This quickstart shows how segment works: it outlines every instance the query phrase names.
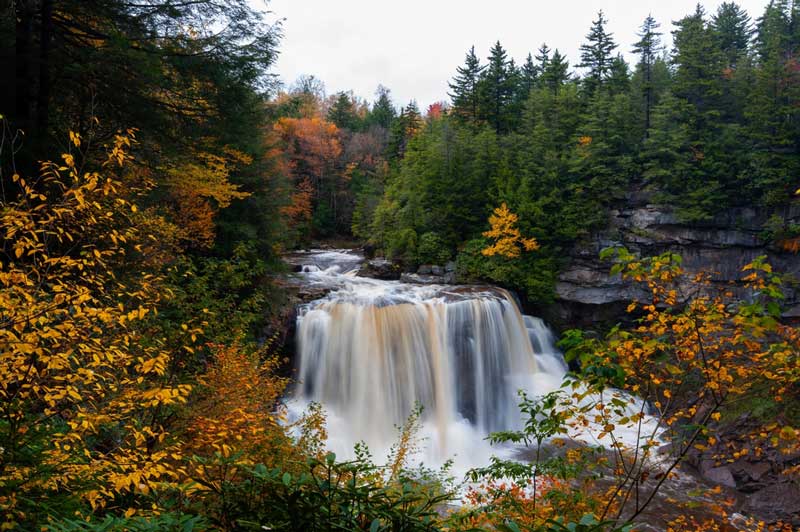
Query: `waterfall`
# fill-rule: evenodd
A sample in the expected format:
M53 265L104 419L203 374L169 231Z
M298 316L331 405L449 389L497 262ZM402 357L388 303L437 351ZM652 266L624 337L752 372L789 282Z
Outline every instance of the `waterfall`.
M315 258L303 274L308 283L327 284L332 290L326 297L299 308L297 335L299 352L296 397L298 403L320 402L328 412L331 440L328 445L347 456L354 442L365 441L378 457L396 440L397 430L418 402L423 408L424 462L430 465L452 458L467 465L485 464L492 452L483 438L491 431L519 428L518 389L544 394L560 386L566 370L563 360L553 345L553 335L540 319L522 315L512 297L502 289L407 284L354 277L351 254L337 262L329 251Z

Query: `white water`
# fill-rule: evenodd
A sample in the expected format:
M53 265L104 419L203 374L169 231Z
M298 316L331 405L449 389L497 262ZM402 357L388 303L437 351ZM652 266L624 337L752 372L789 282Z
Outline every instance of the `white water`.
M416 460L429 466L439 466L449 459L454 461L453 473L461 474L471 467L486 465L492 454L503 454L503 449L491 448L484 438L492 431L520 428L518 389L539 396L560 388L566 373L566 364L554 345L552 333L540 319L522 315L510 294L498 288L419 285L355 277L361 258L349 252L312 252L302 258L304 283L332 288L330 294L299 309L297 329L299 366L296 399L290 407L295 413L312 401L322 403L328 415L329 449L344 457L352 457L354 443L364 441L377 458L385 457L397 439L397 427L403 424L417 402L423 406L421 452ZM591 441L597 432L590 429L574 436Z

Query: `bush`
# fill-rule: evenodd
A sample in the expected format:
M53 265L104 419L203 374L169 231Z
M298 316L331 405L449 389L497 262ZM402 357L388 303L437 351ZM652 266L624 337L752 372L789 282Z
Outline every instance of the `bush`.
M432 232L427 232L420 236L417 248L417 262L421 264L443 264L450 260L452 254L450 249L439 234Z

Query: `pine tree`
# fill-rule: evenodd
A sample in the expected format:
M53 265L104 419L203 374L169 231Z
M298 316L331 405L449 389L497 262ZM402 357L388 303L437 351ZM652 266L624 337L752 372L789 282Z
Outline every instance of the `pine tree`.
M630 97L627 93L612 94L611 90L595 91L585 114L582 117L578 140L571 155L570 170L574 177L574 181L587 188L595 208L588 212L604 212L603 206L607 201L620 196L627 190L627 186L632 174L632 156L639 140L635 138L635 129L629 127L632 120L633 110Z
M556 49L553 53L552 57L547 62L540 79L543 86L554 93L558 93L563 85L567 83L570 79L569 70L569 61Z
M758 22L755 44L757 65L754 84L748 97L745 113L748 120L748 132L752 144L753 178L764 196L763 201L769 204L782 204L789 198L796 188L792 180L799 173L798 148L800 113L797 103L800 99L800 76L791 52L796 45L793 36L793 15L797 12L789 8L786 1L771 2Z
M510 107L515 91L515 69L513 63L508 60L506 52L498 41L491 49L487 67L481 77L479 85L479 116L487 122L498 133L510 131Z
M381 85L379 85L376 91L377 98L367 116L366 121L368 126L378 126L388 131L397 115L396 111L392 103L389 89Z
M540 79L546 70L549 64L551 51L547 44L543 43L538 50L537 54L534 58L536 61L536 69L537 75Z
M417 105L416 101L412 100L405 108L401 109L400 115L394 121L390 133L389 141L387 150L390 160L400 160L404 155L409 141L419 132L422 127L423 121Z
M340 92L335 97L334 101L329 110L327 115L327 119L338 127L352 131L356 131L360 129L361 124L361 120L356 111L356 106L352 94L348 94L344 92Z
M538 67L534 64L532 54L528 53L526 60L520 70L520 92L525 95L526 99L530 92L535 86L539 75Z
M480 61L476 55L474 46L467 52L464 66L457 68L457 74L449 84L449 86L452 92L448 93L452 101L454 114L459 117L469 122L477 122L479 111L479 102L478 85L483 71L486 67L480 65Z
M657 31L660 26L650 14L644 22L638 35L640 39L634 46L633 52L639 55L639 62L636 69L641 72L642 78L641 90L644 103L644 122L645 138L649 135L651 120L652 109L654 105L654 97L653 66L662 48L660 39L661 33Z
M612 61L610 67L606 86L610 95L624 94L628 93L630 86L630 71L627 63L620 53Z
M602 11L600 11L597 18L593 23L589 33L586 37L588 42L580 46L582 63L577 66L590 69L584 81L584 85L587 95L591 96L595 90L602 86L607 79L613 58L611 54L617 47L612 34L606 31L605 26L607 22Z
M713 33L706 23L704 9L698 4L695 12L675 23L673 63L675 67L675 75L672 93L691 104L690 126L698 135L703 135L714 122L719 111L718 106L721 93L722 63L722 54L715 41Z
M747 12L734 2L723 2L716 13L712 18L710 26L719 47L725 56L726 67L735 68L742 56L747 53L750 41L753 35L752 22Z
M742 155L746 152L740 148L740 127L733 118L735 114L734 103L726 98L725 59L712 29L706 21L703 9L699 4L694 13L677 22L674 34L675 51L673 58L675 73L672 92L682 102L680 122L688 127L694 173L692 178L678 182L672 192L684 218L694 220L710 219L718 209L731 205L741 198L741 185L739 181L743 171Z

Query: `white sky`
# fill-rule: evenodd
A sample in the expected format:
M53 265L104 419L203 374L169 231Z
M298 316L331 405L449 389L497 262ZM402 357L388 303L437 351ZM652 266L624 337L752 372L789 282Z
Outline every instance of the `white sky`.
M631 60L630 50L643 20L650 12L660 24L666 44L671 43L672 22L694 11L696 0L481 0L271 0L268 5L272 19L283 18L284 38L280 45L280 55L274 70L287 85L303 74L313 74L324 82L328 94L351 89L356 95L371 101L378 83L390 87L395 105L402 105L415 98L422 110L435 101L447 100L448 82L463 62L466 51L474 44L478 54L483 60L497 39L519 64L529 51L534 53L543 42L567 55L572 66L578 63L578 49L598 11L603 9L620 50ZM738 0L755 21L763 12L768 0ZM703 5L709 14L716 11L720 1L703 1Z

